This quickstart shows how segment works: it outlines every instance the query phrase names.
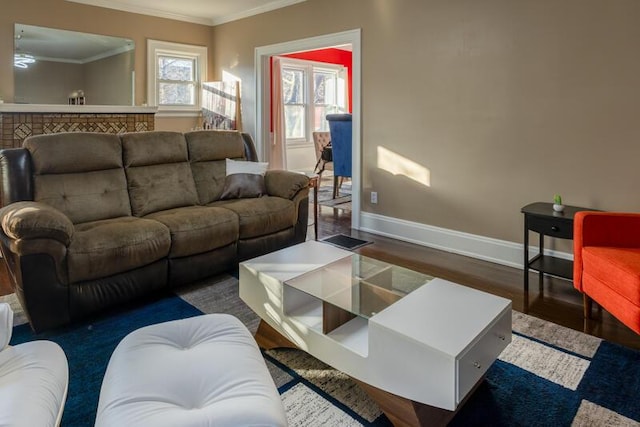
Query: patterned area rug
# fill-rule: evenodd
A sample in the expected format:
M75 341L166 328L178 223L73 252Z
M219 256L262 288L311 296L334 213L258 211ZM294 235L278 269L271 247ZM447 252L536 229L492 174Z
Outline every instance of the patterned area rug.
M333 199L333 183L327 183L325 179L319 188L318 197L318 201L319 205L337 208L347 211L351 211L351 184L343 184L340 189L339 197ZM310 196L310 202L312 202L314 197Z
M513 311L513 340L488 372L484 381L450 424L454 426L640 426L640 407L637 403L640 392L640 352L619 346L579 332ZM237 277L222 275L180 290L177 297L171 295L114 312L97 319L52 332L34 335L26 324L15 326L12 344L39 339L48 339L58 342L64 349L70 362L70 386L62 426L93 426L101 381L108 360L117 343L129 332L145 325L204 313L225 312L235 315L254 333L260 320L238 297ZM281 395L291 426L389 426L389 422L376 405L350 378L301 351L288 349L264 351L264 357ZM0 298L9 301L17 312L16 323L25 321L14 295Z

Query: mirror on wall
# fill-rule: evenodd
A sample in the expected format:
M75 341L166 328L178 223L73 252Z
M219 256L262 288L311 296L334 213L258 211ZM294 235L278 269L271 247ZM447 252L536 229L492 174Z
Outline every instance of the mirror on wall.
M14 31L14 102L33 104L57 104L80 103L95 105L133 105L134 93L134 41L129 39L19 24L15 24Z

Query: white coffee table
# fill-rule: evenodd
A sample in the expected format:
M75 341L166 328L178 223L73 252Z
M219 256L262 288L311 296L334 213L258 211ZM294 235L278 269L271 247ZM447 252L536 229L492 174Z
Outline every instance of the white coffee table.
M434 413L444 422L448 421L483 377L489 367L511 340L511 302L503 298L366 257L319 242L309 241L240 263L240 298L263 319L255 338L263 348L296 347L356 379L379 404L395 425L423 425L422 421L434 422Z

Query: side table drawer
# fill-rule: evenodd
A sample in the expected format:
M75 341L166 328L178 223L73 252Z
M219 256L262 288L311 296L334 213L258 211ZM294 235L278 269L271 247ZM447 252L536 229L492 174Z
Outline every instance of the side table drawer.
M456 362L457 372L457 403L461 402L475 385L483 376L499 355L511 341L512 317L512 312L510 307L501 316Z
M533 231L546 235L559 238L569 239L573 239L573 226L572 222L562 221L549 218L545 218L530 216L528 219L528 228Z

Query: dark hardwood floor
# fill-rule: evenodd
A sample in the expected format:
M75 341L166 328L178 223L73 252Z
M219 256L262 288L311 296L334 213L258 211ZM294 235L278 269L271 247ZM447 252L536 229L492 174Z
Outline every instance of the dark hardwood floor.
M611 341L632 348L640 349L640 336L621 323L605 311L594 304L593 319L586 321L583 316L582 294L573 288L573 284L569 281L545 276L541 287L538 286L538 273L530 273L530 288L528 294L523 291L523 270L509 267L465 256L450 253L351 229L351 213L320 205L319 218L319 239L341 233L374 242L355 251L363 255L378 259L484 291L510 299L515 310ZM308 233L313 236L313 226Z
M350 229L351 214L342 210L320 205L319 216L319 239L342 233L374 242L357 250L361 254L455 282L510 299L515 310L630 347L640 349L640 337L604 310L594 307L594 319L585 322L582 312L582 296L568 281L545 276L541 289L537 285L538 281L537 274L531 273L530 281L531 285L528 294L523 291L523 270L429 248L372 234ZM8 279L4 263L0 265L0 295L4 295L12 292ZM309 226L309 236L313 239L313 226Z

